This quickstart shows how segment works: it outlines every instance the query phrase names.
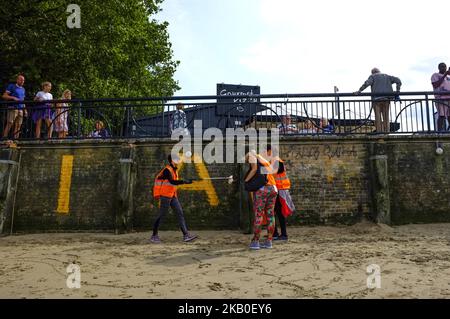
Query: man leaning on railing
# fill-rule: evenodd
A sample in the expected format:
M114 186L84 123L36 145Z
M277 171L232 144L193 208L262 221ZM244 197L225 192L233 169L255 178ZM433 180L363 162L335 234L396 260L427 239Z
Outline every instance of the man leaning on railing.
M372 74L355 94L357 95L370 86L371 88L371 92L375 94L394 93L392 86L395 82L396 86L396 93L399 93L402 83L400 79L396 77L381 73L378 68L373 68L371 72ZM377 133L382 132L389 132L390 130L389 112L390 102L393 98L389 96L372 96L372 102L373 108L375 115L375 125Z

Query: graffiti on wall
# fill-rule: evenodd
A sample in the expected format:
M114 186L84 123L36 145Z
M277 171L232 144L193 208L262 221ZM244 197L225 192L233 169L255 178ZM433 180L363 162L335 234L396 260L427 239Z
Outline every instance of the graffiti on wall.
M295 159L300 160L305 158L317 160L322 156L328 157L328 159L331 159L345 157L357 157L358 153L355 145L334 145L327 144L319 146L306 146L300 147L298 151L294 155Z

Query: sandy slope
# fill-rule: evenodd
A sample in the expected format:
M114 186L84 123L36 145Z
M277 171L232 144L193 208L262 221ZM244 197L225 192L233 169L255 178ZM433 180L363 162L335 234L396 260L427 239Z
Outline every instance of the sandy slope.
M161 245L147 244L148 233L138 233L118 236L105 234L48 234L17 236L0 238L0 297L7 298L220 298L395 298L421 297L426 298L450 298L450 224L414 225L392 228L363 223L349 227L314 227L290 228L290 243L278 244L272 250L250 251L246 248L251 237L237 232L199 231L200 239L193 243L183 244L179 232L162 232L161 236L165 243ZM66 266L74 261L81 266L82 288L77 290L68 289L66 285ZM366 285L366 267L371 264L379 264L382 272L382 289L369 290Z

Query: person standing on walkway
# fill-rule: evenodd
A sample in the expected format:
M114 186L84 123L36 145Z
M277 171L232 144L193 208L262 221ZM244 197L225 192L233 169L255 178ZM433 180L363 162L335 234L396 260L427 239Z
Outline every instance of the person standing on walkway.
M17 140L20 136L20 132L23 121L23 118L27 116L27 112L25 108L25 104L21 103L8 106L7 117L7 122L3 132L3 137L6 138L9 134L12 127L13 129L13 137ZM25 100L25 90L23 86L25 81L24 76L20 75L16 79L16 83L8 85L8 86L2 97L7 101L12 101L21 102Z
M54 108L52 104L45 101L53 100L53 96L50 92L52 88L52 84L49 82L43 82L41 86L41 90L35 95L34 101L39 101L44 103L35 105L35 110L32 115L32 118L35 124L35 137L40 140L41 136L41 124L43 119L45 123L47 128L47 137L49 140L52 136L53 128L53 123L52 123L54 115L52 109Z
M66 138L68 134L68 122L69 108L69 104L66 102L62 103L58 103L56 107L55 118L54 120L55 130L58 134L58 138ZM70 100L71 98L71 91L67 89L63 92L61 99L62 100Z
M172 134L187 135L189 131L188 132L187 125L187 117L185 112L184 111L184 106L182 103L178 103L176 107L176 110L172 116L171 122L171 126Z
M382 96L379 94L390 93L394 93L391 85L396 84L396 93L399 94L402 83L401 80L397 77L381 73L378 68L373 68L371 72L372 73L359 90L354 93L356 96L370 86L372 94L377 94L376 96L372 96L372 104L375 115L375 125L377 133L384 132L386 133L390 131L389 110L390 106L390 102L393 98L393 96Z
M445 63L439 63L438 68L439 72L432 75L431 80L433 88L435 92L436 106L438 113L438 122L437 126L439 131L445 131L446 127L446 119L450 126L450 67L447 71L447 67Z

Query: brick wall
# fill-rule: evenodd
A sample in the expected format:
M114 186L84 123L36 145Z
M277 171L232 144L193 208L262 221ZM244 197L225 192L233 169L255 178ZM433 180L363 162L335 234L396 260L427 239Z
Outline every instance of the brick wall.
M401 141L391 140L387 142L386 153L388 155L389 175L389 187L391 200L392 220L395 224L416 223L450 222L450 143L448 139L441 140L445 152L441 157L435 154L436 146L435 141L417 138L414 142L410 141Z
M297 141L284 141L281 146L281 154L283 159L287 161L288 173L292 183L291 193L299 213L291 219L291 223L316 223L339 222L350 223L354 222L364 214L369 215L369 200L368 196L369 182L366 145L360 141L349 141L327 140L318 141L312 140Z
M435 154L436 136L420 137L390 137L381 142L377 137L361 138L338 138L334 137L300 138L291 137L281 141L281 156L285 160L292 183L291 193L298 212L288 220L290 224L328 224L357 222L363 216L373 216L375 212L372 200L372 174L369 163L374 144L381 144L388 160L390 206L393 223L450 221L450 138L442 140L445 151L441 157ZM137 141L79 141L23 142L18 145L21 159L17 192L15 201L14 228L15 232L46 231L76 231L81 230L115 231L118 212L120 161L124 148L131 142L135 147L136 182L132 197L133 207L130 223L133 230L150 230L158 209L152 198L151 191L154 176L164 165L166 155L173 145L171 141L150 139ZM229 185L223 181L213 181L209 184L195 184L179 190L179 196L184 208L189 227L193 229L237 229L242 221L242 197L237 184ZM60 212L61 200L64 194L61 179L63 156L73 156L68 213ZM213 164L205 166L209 177L239 175L239 167L235 164ZM186 163L180 172L183 178L198 178L201 167ZM169 214L161 229L177 229L177 222L174 214ZM9 215L5 225L9 225L11 219Z
M223 181L211 181L215 192L219 199L218 206L211 205L208 199L207 192L210 188L190 186L191 190L183 190L183 186L179 191L179 197L185 211L186 218L188 225L198 229L223 229L238 228L239 224L239 202L237 189L236 185L229 185ZM152 200L152 188L155 175L165 166L167 154L171 151L172 144L156 145L152 143L138 144L136 157L138 168L138 173L134 199L135 207L133 224L135 229L150 229L157 214L157 203ZM207 169L211 177L235 175L237 167L233 165L217 164L219 165L207 165ZM199 178L195 166L192 162L183 166L180 171L181 178ZM162 229L173 228L177 223L174 214L170 214L162 226Z
M71 148L66 146L61 148L48 146L31 148L25 147L21 149L22 158L16 200L16 207L14 225L15 231L26 231L32 229L39 231L80 230L114 230L114 216L120 149L116 147L98 147L98 145L75 145ZM70 209L68 214L61 214L56 212L58 205L58 194L60 183L61 164L63 155L73 155L74 161L72 175L70 197Z

